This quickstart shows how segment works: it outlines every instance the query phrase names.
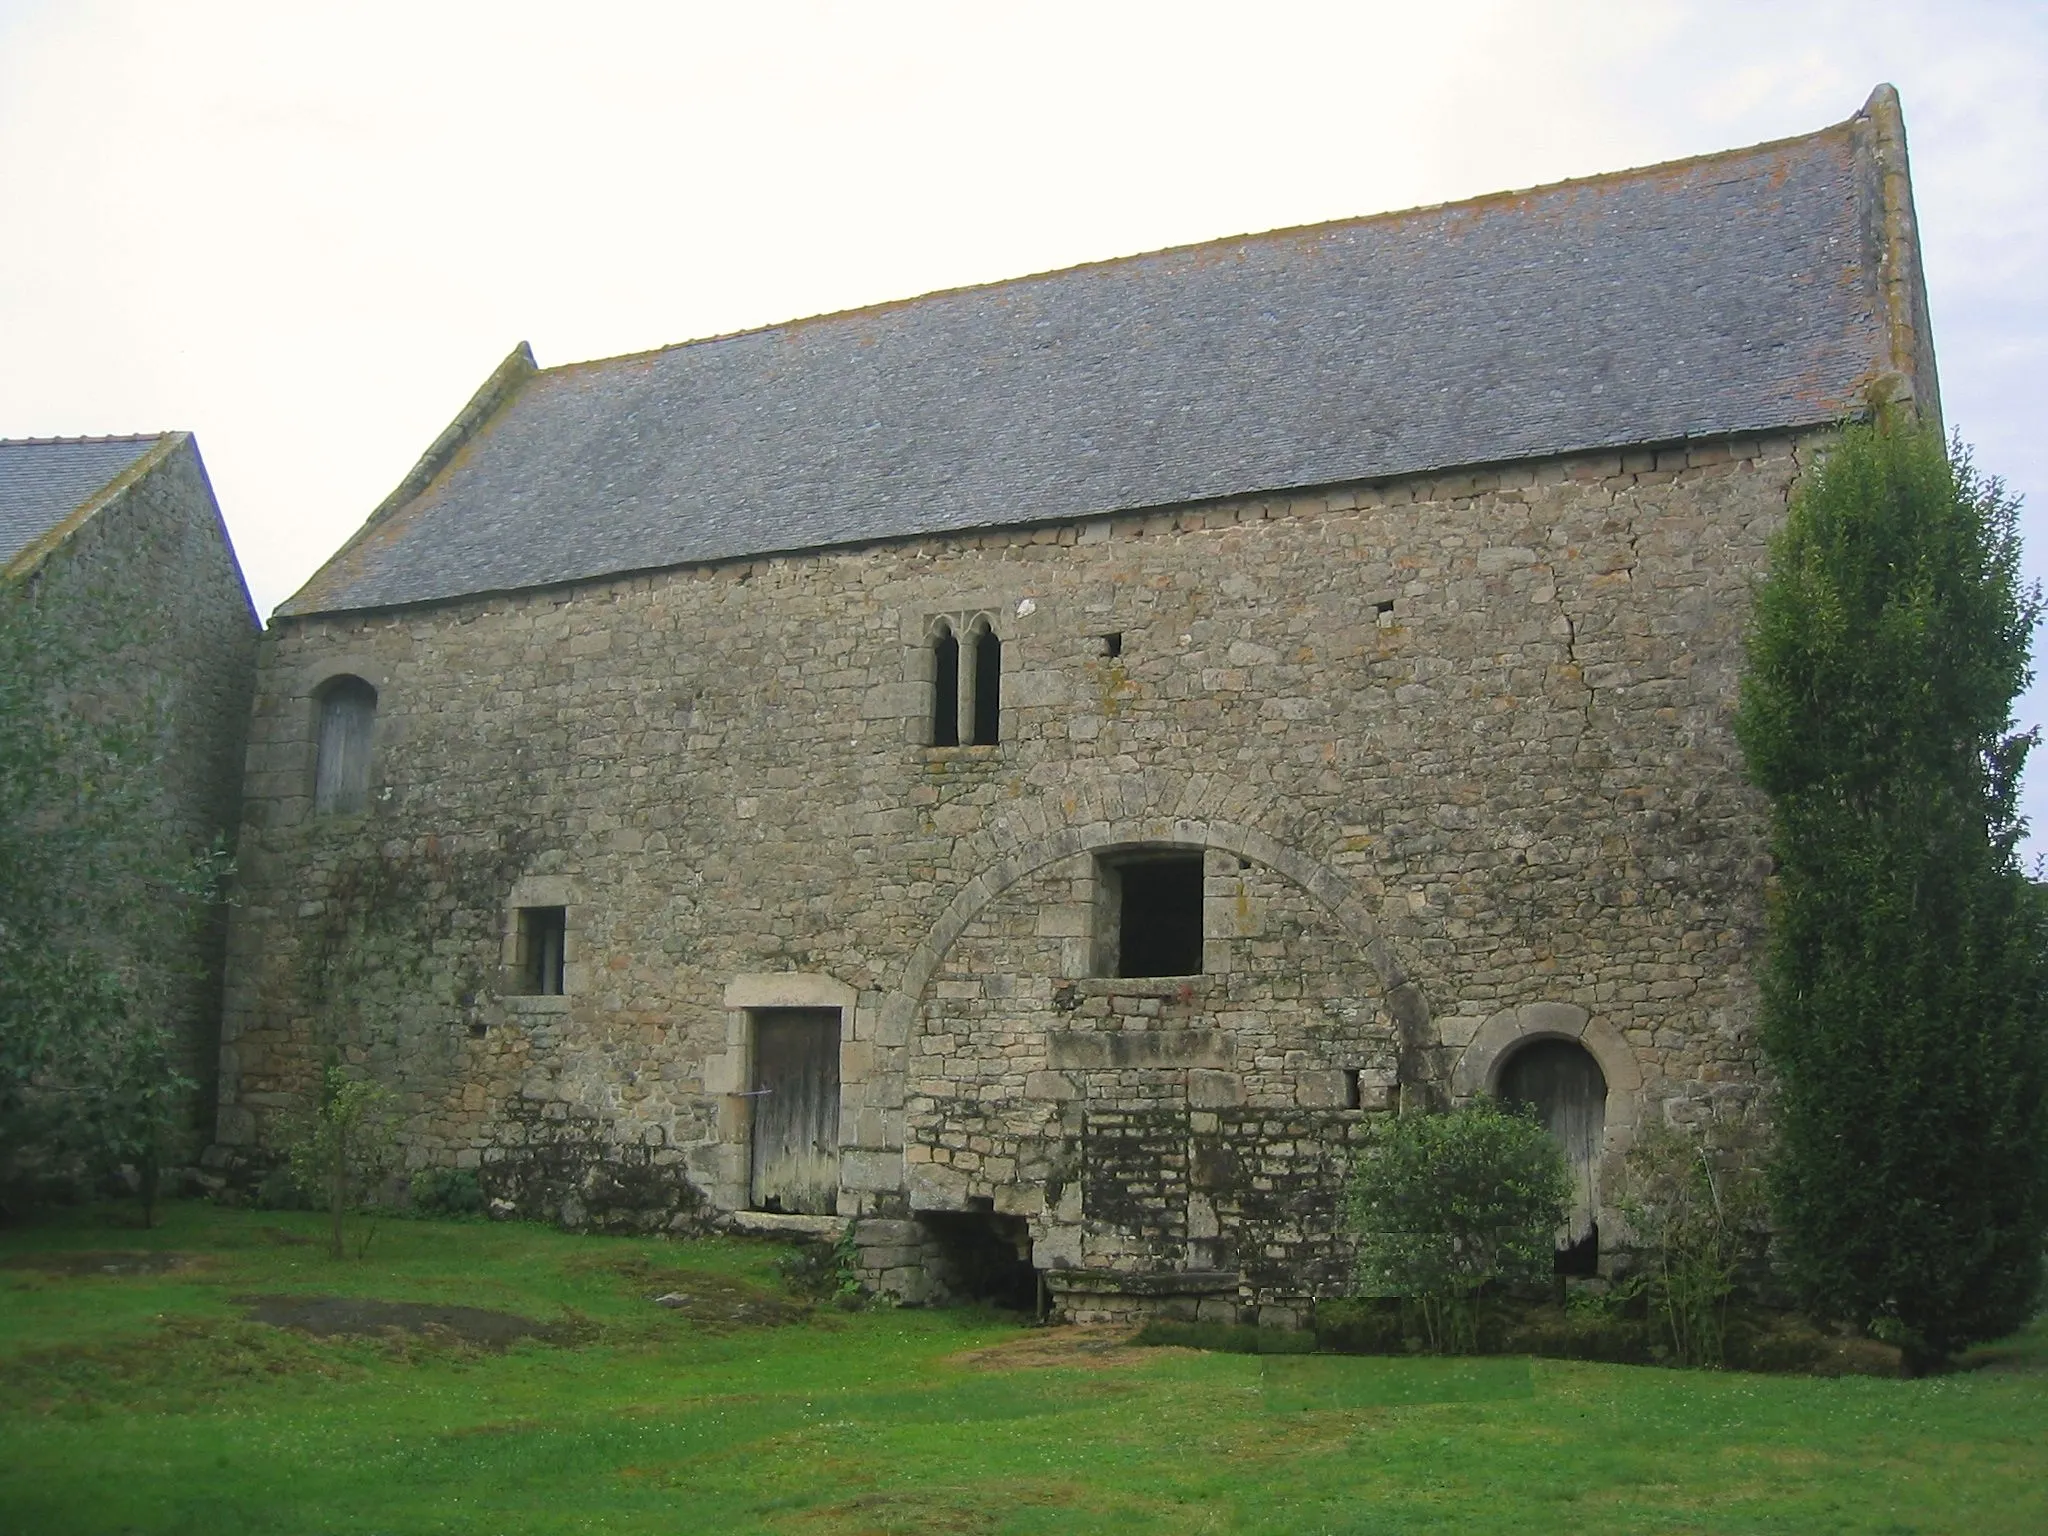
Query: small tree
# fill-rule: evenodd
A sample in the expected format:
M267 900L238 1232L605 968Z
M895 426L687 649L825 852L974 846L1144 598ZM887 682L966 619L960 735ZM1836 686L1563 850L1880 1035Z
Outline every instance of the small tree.
M1490 1288L1545 1281L1552 1274L1556 1231L1564 1220L1573 1185L1562 1150L1534 1117L1485 1100L1447 1113L1405 1113L1376 1121L1349 1189L1350 1221L1358 1240L1356 1275L1362 1294L1401 1296L1415 1302L1430 1349L1448 1353L1477 1348L1481 1295Z
M1921 1364L2024 1323L2037 1296L2048 1213L2048 1084L2040 912L2016 865L2018 781L2033 736L2011 730L2011 702L2030 679L2029 642L2040 612L2039 592L2020 589L2017 503L1925 428L1889 418L1848 427L1796 490L1756 603L1736 728L1753 781L1771 797L1771 847L1777 861L1760 1037L1777 1079L1777 1146L1769 1181L1787 1271L1809 1309L1895 1339Z
M1744 1264L1762 1252L1767 1234L1767 1214L1759 1181L1746 1166L1717 1167L1709 1150L1699 1139L1668 1127L1645 1132L1625 1158L1625 1188L1618 1204L1636 1240L1642 1280L1653 1319L1663 1327L1678 1364L1717 1367L1724 1363L1727 1312Z
M323 1074L316 1103L301 1121L288 1146L293 1175L306 1194L326 1206L330 1217L329 1254L336 1260L345 1256L345 1221L348 1214L362 1205L375 1182L390 1170L394 1149L388 1092L374 1082L349 1076L341 1067L330 1065Z

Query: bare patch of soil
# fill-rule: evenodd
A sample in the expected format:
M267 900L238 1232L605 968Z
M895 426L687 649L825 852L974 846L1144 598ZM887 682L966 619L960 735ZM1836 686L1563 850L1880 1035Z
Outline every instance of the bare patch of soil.
M629 1284L634 1294L675 1314L711 1328L750 1326L780 1326L800 1322L812 1313L811 1305L782 1296L742 1279L713 1272L664 1268L643 1257L628 1257L607 1266Z
M519 1339L532 1338L550 1342L567 1342L571 1331L559 1325L546 1325L518 1315L471 1307L376 1300L367 1298L269 1295L237 1298L252 1320L321 1337L388 1338L402 1333L500 1351Z
M1095 1369L1126 1368L1178 1354L1196 1353L1176 1346L1142 1347L1132 1344L1135 1329L1113 1325L1068 1325L1031 1330L1002 1343L950 1356L948 1363L969 1369L999 1371L1061 1367Z
M1022 1506L1044 1509L1072 1510L1083 1503L1083 1490L1067 1484L1013 1485L1003 1487L999 1503L992 1504L987 1495L954 1489L924 1491L884 1490L865 1492L833 1504L802 1511L796 1518L805 1528L832 1536L983 1536L1003 1528L1005 1513Z
M169 1251L93 1250L89 1251L38 1253L11 1256L0 1261L0 1267L31 1270L47 1275L80 1278L98 1276L153 1276L200 1267L202 1261L195 1255Z

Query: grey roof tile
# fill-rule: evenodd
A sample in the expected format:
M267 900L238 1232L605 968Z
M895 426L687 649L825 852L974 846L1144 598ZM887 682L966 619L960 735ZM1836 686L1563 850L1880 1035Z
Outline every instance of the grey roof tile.
M532 374L413 498L377 518L282 613L400 605L734 557L1028 522L1579 451L1828 422L1850 409L1888 354L1850 123L1792 141L1467 203L1218 241Z
M0 440L0 568L57 526L162 440L162 433L134 436L85 438Z

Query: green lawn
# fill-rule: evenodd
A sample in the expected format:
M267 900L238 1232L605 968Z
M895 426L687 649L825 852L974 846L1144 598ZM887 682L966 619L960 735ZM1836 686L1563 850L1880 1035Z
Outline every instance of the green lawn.
M720 1319L774 1311L773 1249L725 1241L679 1243L571 1237L529 1225L388 1222L364 1261L324 1259L312 1216L176 1207L147 1235L110 1207L0 1234L0 1533L599 1532L1516 1532L2048 1532L2048 1329L2041 1326L1971 1370L1927 1381L1758 1377L1535 1361L1232 1356L1118 1348L1071 1330L1027 1330L976 1312L819 1312L774 1326ZM251 1297L319 1295L492 1308L558 1328L495 1351L439 1337L320 1338L247 1320ZM191 1266L150 1275L52 1256L145 1248L194 1256ZM651 1304L660 1291L691 1296L678 1311Z

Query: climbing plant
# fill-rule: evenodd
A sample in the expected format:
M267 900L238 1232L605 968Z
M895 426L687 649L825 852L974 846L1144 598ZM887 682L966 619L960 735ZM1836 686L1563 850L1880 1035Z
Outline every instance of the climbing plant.
M1777 1079L1777 1146L1769 1182L1787 1272L1811 1310L1894 1339L1922 1364L2023 1323L2038 1293L2048 1202L2048 1037L2044 1037L2042 909L2017 866L2017 788L2033 735L2013 730L2012 701L2030 679L2029 649L2041 596L2021 585L2017 503L1930 430L1889 413L1846 429L1796 489L1756 599L1736 728L1752 780L1770 796L1770 847L1776 861L1760 1039Z
M1762 1191L1753 1169L1744 1162L1718 1159L1702 1138L1671 1127L1659 1126L1645 1131L1625 1155L1623 1184L1617 1203L1630 1229L1638 1267L1634 1279L1673 1358L1680 1365L1718 1367L1724 1364L1729 1310L1745 1265L1762 1253L1767 1226Z
M90 645L19 585L0 589L0 1186L21 1194L127 1166L139 1176L149 1218L163 1161L186 1126L194 1085L177 1071L172 1019L190 1000L193 927L208 918L230 866L221 846L188 846L170 832L159 800L165 719L154 700L114 688L105 675L108 634Z

